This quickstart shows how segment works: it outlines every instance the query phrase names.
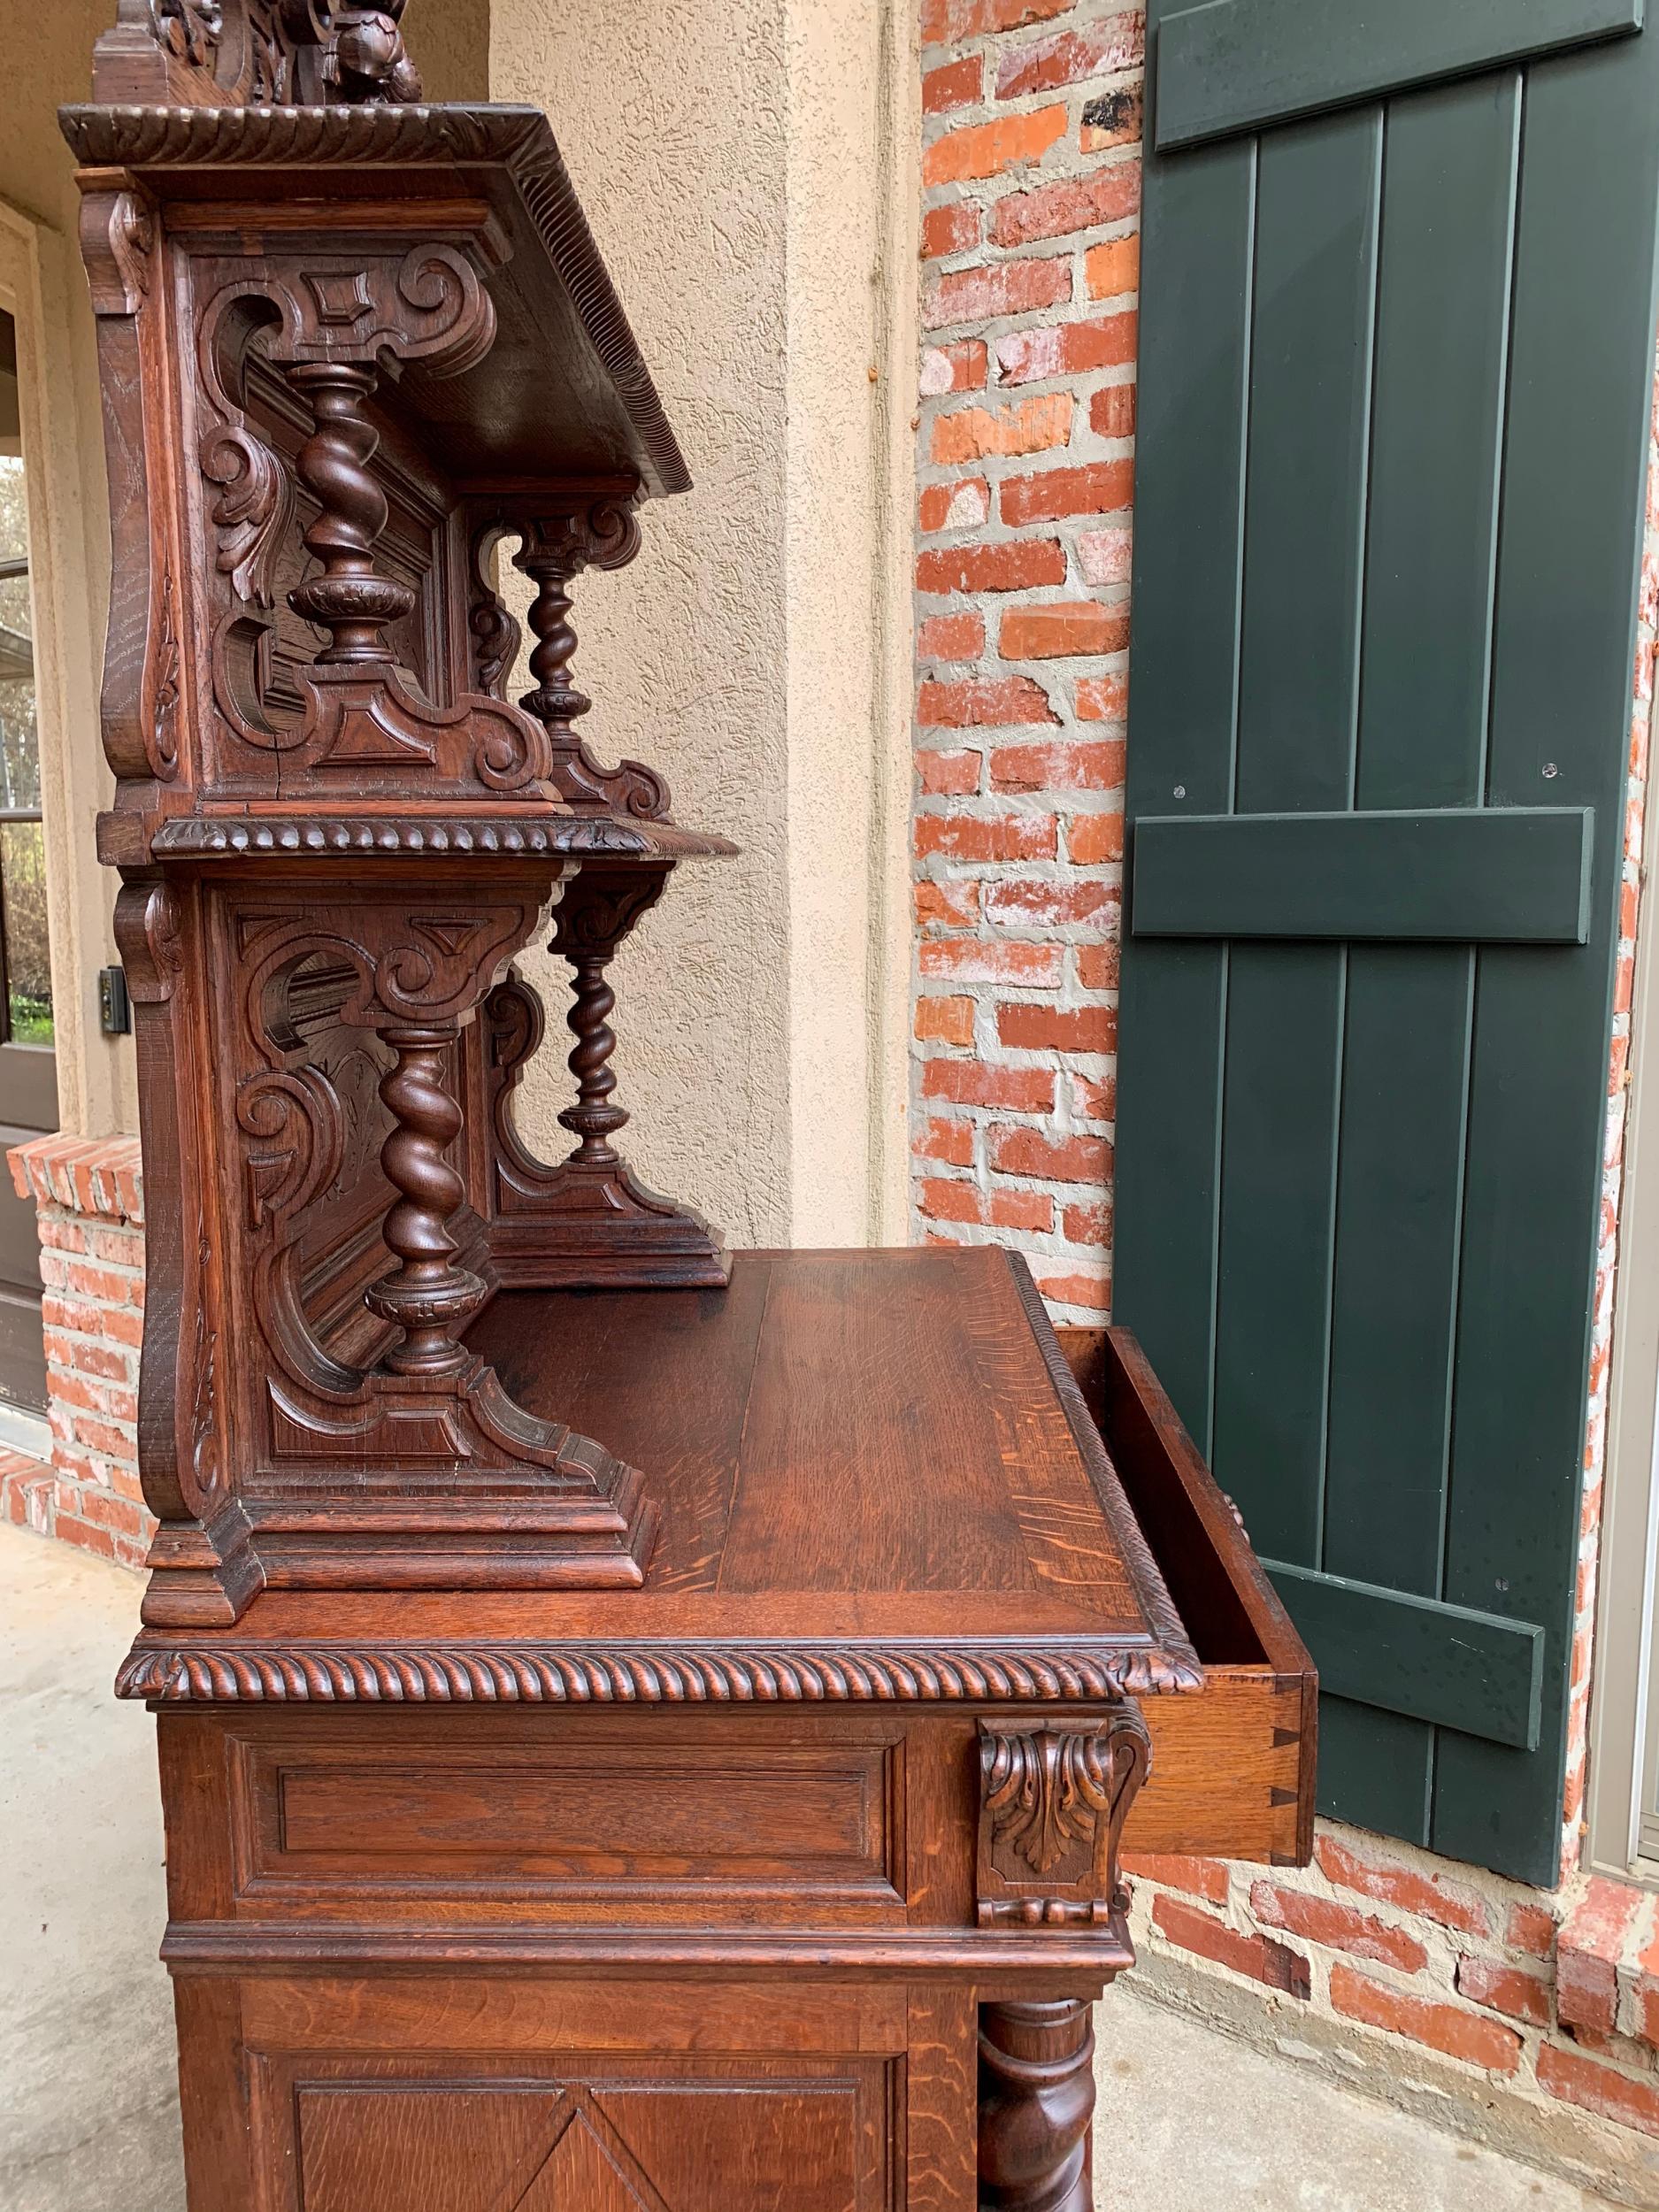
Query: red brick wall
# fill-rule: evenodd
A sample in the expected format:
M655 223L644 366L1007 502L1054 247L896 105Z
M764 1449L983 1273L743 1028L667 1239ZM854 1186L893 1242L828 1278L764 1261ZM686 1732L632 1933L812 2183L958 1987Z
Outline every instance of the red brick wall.
M923 9L924 349L918 432L916 1075L915 1196L928 1233L949 1240L1018 1242L1056 1312L1097 1319L1108 1302L1134 388L1142 19L1133 8L1052 0L926 0Z
M947 1241L1001 1240L1024 1249L1056 1315L1087 1320L1110 1310L1112 1154L1134 417L1143 18L1124 0L922 0L922 355L918 437L913 1182L923 1233ZM1355 1832L1322 1828L1317 1864L1303 1874L1194 1861L1141 1862L1135 1918L1142 1953L1258 1986L1268 2008L1303 2009L1407 2074L1432 2053L1474 2114L1506 2099L1524 2116L1565 2105L1659 2138L1659 1921L1637 1893L1584 1883L1546 1895ZM1623 1138L1624 1086L1659 576L1659 533L1651 503L1632 730L1631 791L1591 1396L1563 1868L1571 1876L1578 1857ZM1576 1995L1585 1978L1617 1998L1597 2011Z
M153 1525L143 1506L137 1467L136 1428L138 1370L143 1317L143 1209L138 1141L131 1139L89 1141L51 1136L16 1149L9 1156L19 1195L35 1199L42 1245L43 1316L53 1450L50 1468L9 1457L0 1470L0 1517L134 1568L142 1564Z

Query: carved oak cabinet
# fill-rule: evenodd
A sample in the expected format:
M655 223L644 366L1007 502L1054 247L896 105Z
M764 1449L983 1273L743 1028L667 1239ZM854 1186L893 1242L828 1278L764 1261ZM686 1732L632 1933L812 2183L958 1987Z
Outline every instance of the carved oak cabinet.
M103 730L118 792L100 830L137 1019L150 1247L140 1458L158 1529L141 1633L119 1685L158 1715L190 2212L1079 2212L1090 2200L1090 2001L1129 1962L1122 1846L1297 1863L1310 1844L1314 1683L1306 1656L1132 1339L1112 1331L1056 1340L1021 1263L992 1250L737 1254L690 1208L644 1188L618 1150L609 964L679 867L733 849L673 819L661 776L590 750L572 671L575 580L633 556L644 503L690 480L542 116L526 108L423 106L395 7L301 0L124 0L96 56L93 104L67 111L101 348L115 557ZM512 960L541 934L570 965L568 1158L538 1161L514 1125L514 1089L543 1041L543 1009ZM533 584L528 691L507 695L520 641L499 588L503 557Z

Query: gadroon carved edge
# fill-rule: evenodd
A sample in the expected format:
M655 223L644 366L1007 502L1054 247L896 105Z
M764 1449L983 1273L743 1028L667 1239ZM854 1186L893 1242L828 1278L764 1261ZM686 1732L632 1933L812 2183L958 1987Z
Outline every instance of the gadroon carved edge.
M746 1647L586 1645L557 1651L503 1646L181 1646L144 1643L129 1655L116 1680L118 1696L163 1702L419 1703L753 1703L996 1701L1049 1702L1200 1690L1205 1678L1195 1662L1163 1652L1076 1645L1058 1650L993 1645L953 1647L761 1645Z

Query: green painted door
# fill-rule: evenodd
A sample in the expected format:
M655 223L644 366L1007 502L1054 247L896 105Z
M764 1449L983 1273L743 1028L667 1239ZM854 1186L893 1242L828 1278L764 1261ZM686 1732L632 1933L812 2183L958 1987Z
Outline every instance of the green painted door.
M1655 317L1655 213L1659 213L1659 28L1643 35L1640 0L1410 0L1363 11L1348 0L1151 0L1129 758L1130 879L1121 1014L1115 1294L1266 1559L1323 1671L1323 1809L1537 1882L1556 1870Z

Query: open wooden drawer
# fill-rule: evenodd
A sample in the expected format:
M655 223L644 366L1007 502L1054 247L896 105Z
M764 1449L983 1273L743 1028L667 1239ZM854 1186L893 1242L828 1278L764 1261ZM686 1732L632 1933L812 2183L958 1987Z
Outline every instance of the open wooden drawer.
M1207 1673L1206 1688L1196 1697L1149 1697L1141 1708L1153 1740L1152 1772L1131 1814L1124 1840L1131 1852L1183 1852L1281 1864L1305 1864L1311 1855L1317 1752L1317 1678L1311 1659L1251 1549L1236 1510L1220 1491L1132 1333L1123 1329L1062 1328L1056 1333Z

